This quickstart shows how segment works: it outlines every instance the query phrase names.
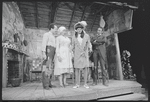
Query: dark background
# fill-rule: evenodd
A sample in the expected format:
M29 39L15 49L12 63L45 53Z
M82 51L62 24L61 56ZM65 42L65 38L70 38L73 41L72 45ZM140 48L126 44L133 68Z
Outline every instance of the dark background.
M130 62L131 65L133 70L133 73L135 73L137 77L137 81L141 83L145 82L144 81L141 76L142 66L144 67L144 71L146 76L146 80L145 83L147 82L148 85L149 76L148 73L149 75L148 71L150 64L149 57L150 59L149 52L150 54L149 46L150 42L149 44L150 36L149 38L150 32L150 24L149 26L150 20L150 12L148 8L149 4L149 0L140 0L139 7L138 9L134 10L133 17L132 25L133 29L122 33L119 33L118 35L120 50L121 55L123 50L127 50L131 53Z

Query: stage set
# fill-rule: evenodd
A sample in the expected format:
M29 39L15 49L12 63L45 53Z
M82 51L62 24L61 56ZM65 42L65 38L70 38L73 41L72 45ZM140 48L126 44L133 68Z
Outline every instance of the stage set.
M145 90L141 88L142 86L130 77L126 79L124 76L124 71L122 67L121 57L121 53L119 48L118 33L133 29L132 28L132 16L134 10L139 9L135 6L131 6L126 3L112 2L73 2L44 2L3 2L2 37L3 56L2 79L2 100L145 100L146 96L143 94ZM71 38L74 33L74 24L82 20L86 21L88 25L85 31L91 36L96 33L98 26L104 27L104 33L107 37L106 51L107 57L108 68L109 76L109 85L107 86L102 85L102 81L101 78L97 86L92 86L92 78L88 84L91 88L87 89L82 86L76 89L72 88L75 84L71 76L68 76L67 81L70 84L64 88L58 86L60 82L53 76L52 84L57 86L48 90L43 89L41 79L41 67L39 67L41 62L37 62L33 64L33 60L41 60L41 47L43 34L48 31L48 25L53 22L59 26L64 25L69 31L68 37ZM37 78L41 80L33 80ZM55 36L58 37L57 33ZM128 71L131 72L130 68Z
M67 81L69 84L69 86L67 86L64 88L58 86L59 84L59 82L58 81L54 81L51 83L57 87L47 90L43 89L42 84L40 81L36 81L23 83L20 87L3 88L2 91L2 99L5 100L145 100L146 98L147 97L143 94L142 94L145 90L141 88L141 85L135 81L127 81L113 80L109 80L109 86L105 86L100 82L95 86L91 86L92 82L90 82L88 83L90 87L91 88L87 89L82 86L83 84L82 82L80 87L76 89L73 88L74 84L72 83L72 79L68 79Z

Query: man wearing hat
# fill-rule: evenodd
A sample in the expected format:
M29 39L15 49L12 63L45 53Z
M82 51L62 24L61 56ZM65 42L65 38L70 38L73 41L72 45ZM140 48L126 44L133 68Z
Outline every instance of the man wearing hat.
M92 54L92 52L91 54L92 50L90 52L90 47L92 49L92 45L90 41L89 46L89 58L87 59L88 61L88 66L87 70L88 76L88 81L90 81L90 77L92 77L91 74L91 68L93 63L92 62L90 59L90 58ZM86 27L87 25L86 21L82 21L80 23L85 26L84 27L83 31L85 32Z
M100 61L101 70L102 74L103 85L108 86L108 73L106 69L106 49L105 47L106 37L104 36L102 30L104 29L101 27L99 27L97 31L97 34L93 35L95 36L91 38L91 40L93 51L94 68L92 71L94 76L92 77L94 77L93 80L93 85L97 85L98 75L98 61Z
M55 41L56 43L55 38L56 37L52 34L55 34L57 30L57 26L53 23L49 25L49 30L51 30L43 35L42 44L42 54L44 61L43 60L42 76L43 88L45 89L49 89L49 87L52 87L51 81L52 75L52 70L53 72L52 67L52 63L54 58L56 46Z
M89 47L91 52L92 48L90 48L90 38L88 34L86 34L85 30L84 32L85 26L86 25L81 22L79 22L74 25L75 33L72 38L72 48L74 55L74 63L75 73L76 85L72 88L78 88L80 85L80 72L83 68L84 70L84 86L85 88L89 88L89 86L87 84L87 69L89 62L88 51Z

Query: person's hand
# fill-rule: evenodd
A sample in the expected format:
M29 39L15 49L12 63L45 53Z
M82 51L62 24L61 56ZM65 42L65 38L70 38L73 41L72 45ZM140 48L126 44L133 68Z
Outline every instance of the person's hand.
M56 57L58 57L58 61L61 62L62 60L63 59L59 56Z
M85 57L85 53L83 51L81 55L83 57Z
M74 55L72 51L70 53L71 57L74 57Z
M91 47L89 50L90 54L92 51Z
M46 54L44 53L42 55L42 57L45 61L46 57Z

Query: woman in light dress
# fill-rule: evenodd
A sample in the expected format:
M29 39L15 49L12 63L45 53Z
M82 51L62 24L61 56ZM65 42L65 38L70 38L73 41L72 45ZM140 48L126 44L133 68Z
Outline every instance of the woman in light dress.
M68 73L72 73L73 72L72 57L71 45L71 41L67 36L68 32L66 28L63 26L61 26L58 30L59 35L56 39L56 51L55 64L54 75L58 75L59 77L60 86L63 87L66 85L68 85L68 83L66 83L66 78Z

